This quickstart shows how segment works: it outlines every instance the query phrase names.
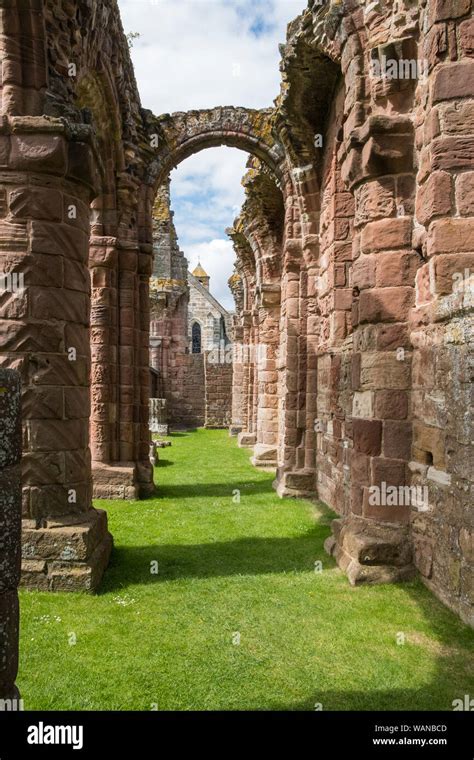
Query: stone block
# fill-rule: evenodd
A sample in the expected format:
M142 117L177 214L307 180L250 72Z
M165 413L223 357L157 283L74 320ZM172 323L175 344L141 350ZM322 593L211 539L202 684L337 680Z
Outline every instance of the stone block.
M375 283L376 287L410 286L414 288L416 272L420 264L420 259L414 252L394 251L395 252L385 253L376 257L376 276Z
M446 444L445 437L445 431L441 429L425 425L421 421L415 420L413 424L413 444L415 448L426 453L427 457L426 463L434 465L437 469L444 470L446 466L446 457L445 448Z
M353 419L353 434L354 448L357 452L371 456L377 456L381 453L382 431L382 422L377 420Z
M353 396L352 413L352 417L357 418L372 418L374 415L374 395L372 391L365 391L361 392L355 392Z
M469 281L466 281L465 273L469 271L474 278L474 250L473 253L447 254L437 255L433 261L433 280L434 292L439 295L451 295L454 291L459 290L459 281L462 287L470 288Z
M428 237L427 246L428 255L432 256L439 253L450 253L473 252L474 246L474 219L454 219L435 220L431 225Z
M370 463L370 458L366 454L362 454L354 450L351 453L351 479L354 484L361 485L370 485L370 471L369 467Z
M384 457L403 460L407 462L411 459L412 433L412 423L405 421L385 420L383 428L383 451Z
M427 225L434 217L450 215L451 211L452 180L451 175L443 171L436 171L431 174L423 185L418 190L416 205L416 213L418 221L423 225Z
M464 60L463 61L450 63L440 66L436 72L434 79L432 94L433 103L451 99L474 97L474 61Z
M474 138L467 136L447 136L435 139L432 144L431 153L431 164L433 170L457 171L474 169Z
M380 419L395 419L401 420L406 419L408 412L408 392L391 390L377 390L375 394L375 416Z
M360 323L371 322L401 322L407 320L409 311L414 302L414 288L404 286L402 287L392 287L376 288L361 291L359 303L359 319Z
M9 207L11 215L18 218L26 218L43 219L49 221L62 221L62 194L57 190L51 188L39 189L28 187L10 191L9 198Z
M445 21L452 19L456 19L465 15L471 10L471 0L435 0L433 11L433 18L434 22Z
M474 171L470 171L459 175L456 180L456 196L457 206L460 214L466 216L470 216L474 215Z
M410 217L401 217L403 218L385 219L369 223L362 229L361 244L361 249L363 253L370 253L385 250L389 251L399 248L406 248L411 246L412 228L412 223Z
M238 446L241 448L250 448L256 445L256 433L241 432L238 436Z
M470 18L460 24L458 28L459 38L461 48L465 55L470 56L474 56L474 19ZM469 0L464 0L462 1L466 2Z
M404 360L398 360L396 352L391 351L385 351L374 353L362 353L360 379L360 386L365 390L375 390L386 389L401 390L408 389L410 384L410 364L409 356L405 355Z
M455 135L459 136L464 135L470 135L474 130L474 103L471 101L462 101L448 104L441 109L441 124L443 133ZM435 136L439 137L439 134Z
M21 585L27 588L54 591L93 591L97 589L108 563L112 547L112 538L107 529L107 517L104 511L91 509L80 514L59 515L55 520L51 518L43 522L45 527L33 528L27 524L24 529L23 544L23 564Z
M397 486L406 485L406 461L393 459L382 457L374 457L371 461L371 483L380 487L383 482L388 486Z
M66 168L67 158L66 141L61 135L47 134L13 134L11 140L10 167L14 170L33 172L40 172L44 171L50 174L64 175Z

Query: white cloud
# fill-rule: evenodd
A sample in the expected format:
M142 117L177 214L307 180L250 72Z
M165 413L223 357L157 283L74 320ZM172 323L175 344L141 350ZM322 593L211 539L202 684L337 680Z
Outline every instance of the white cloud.
M228 310L233 311L235 306L231 293L228 287L227 282L233 271L234 253L232 244L229 239L213 239L204 243L189 246L186 252L189 264L189 268L192 272L199 261L207 273L210 277L210 291L215 298Z
M152 110L157 114L226 105L237 105L260 108L270 106L278 93L280 80L278 43L285 41L287 23L297 16L306 5L306 0L179 0L118 0L125 32L138 32L141 37L135 40L131 51L143 106ZM262 24L271 26L258 33Z
M125 33L138 32L141 36L134 41L131 53L143 106L158 114L228 105L262 108L271 106L279 91L280 81L278 44L285 41L286 27L307 5L305 0L118 0ZM235 149L219 148L201 152L183 162L172 174L172 198L176 226L181 246L190 261L201 245L202 263L212 276L211 288L215 296L226 305L232 307L227 282L232 270L232 250L230 242L225 239L225 228L232 224L244 197L240 181L245 169L247 155Z

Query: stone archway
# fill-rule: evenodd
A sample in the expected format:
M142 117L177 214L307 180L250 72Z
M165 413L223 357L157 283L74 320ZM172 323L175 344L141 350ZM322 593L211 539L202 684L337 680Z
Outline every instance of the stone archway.
M282 145L276 137L273 128L273 109L256 110L238 107L217 107L212 109L181 112L155 117L148 112L146 120L150 148L153 152L148 168L148 180L156 189L165 181L171 170L188 157L207 148L222 146L234 147L247 152L263 161L275 174L278 179L282 179L284 171L285 153Z
M236 107L218 107L213 109L167 114L157 117L149 113L145 116L150 147L150 162L148 166L147 180L156 193L152 224L167 227L163 234L155 234L155 262L161 246L166 247L169 266L164 272L159 264L152 280L152 298L162 298L163 307L159 322L160 337L167 347L166 356L162 356L162 372L167 379L165 392L170 418L179 425L198 419L206 420L206 414L196 415L193 404L189 400L190 378L195 372L189 357L185 356L186 344L182 312L178 317L177 308L183 309L187 298L188 288L185 282L177 280L174 273L182 270L181 265L171 263L172 258L184 260L177 244L170 206L169 177L170 171L187 158L206 149L221 146L236 148L245 152L262 164L275 186L288 186L286 154L274 130L273 109L256 110ZM212 375L217 386L222 379L231 394L229 367L211 367L204 356L205 377ZM222 418L231 421L231 402ZM177 290L181 297L177 303L176 294ZM213 376L217 372L223 376L219 378ZM252 411L256 421L256 407Z

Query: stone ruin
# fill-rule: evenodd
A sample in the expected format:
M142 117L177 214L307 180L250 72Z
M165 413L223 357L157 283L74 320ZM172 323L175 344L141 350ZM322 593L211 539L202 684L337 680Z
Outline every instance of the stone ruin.
M275 466L278 495L318 497L338 513L327 548L353 583L399 581L418 573L428 587L466 622L473 623L472 273L474 266L474 27L472 0L310 0L307 9L289 25L286 43L281 46L282 88L273 108L259 110L231 107L156 116L142 108L115 0L5 0L0 11L2 59L0 150L1 366L19 372L23 389L23 584L40 589L95 589L99 583L112 547L105 512L92 507L92 497L135 498L154 492L149 452L150 342L150 277L153 267L153 211L173 167L193 153L221 144L249 152L245 207L229 231L238 261L230 284L235 296L232 431L242 446L251 446L254 464ZM16 549L0 555L11 574L8 589L1 585L0 685L4 688L4 630L15 631ZM164 329L178 335L183 284L178 273L162 290L167 299Z
M151 380L156 396L151 401L150 431L165 434L170 428L227 428L231 424L232 372L232 352L220 343L212 313L212 327L206 328L207 313L212 310L215 315L225 310L208 293L199 280L188 271L188 263L179 247L170 201L170 180L168 176L159 188L153 211L153 234L154 260L150 286L150 364L157 381ZM203 328L202 351L193 354L190 326L193 317L199 320ZM210 280L204 271L206 285Z

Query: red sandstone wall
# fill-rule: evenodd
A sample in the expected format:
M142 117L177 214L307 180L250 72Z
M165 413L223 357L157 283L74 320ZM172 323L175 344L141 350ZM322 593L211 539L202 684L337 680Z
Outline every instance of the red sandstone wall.
M175 384L169 401L169 422L172 427L180 427L191 428L204 426L205 420L205 381L204 354L186 354L179 357L179 365L180 369L179 376L179 384Z
M205 367L205 427L210 428L226 428L230 426L232 418L232 363L216 363L210 360L209 354L206 354Z
M410 407L413 418L413 443L410 467L414 483L428 490L428 510L412 513L411 524L416 566L427 584L445 603L472 622L474 598L474 547L473 543L474 483L472 360L474 353L474 325L472 315L474 288L474 24L471 0L429 3L423 15L425 34L420 38L419 55L428 59L429 73L426 84L419 89L415 115L418 170L416 200L417 237L424 260L416 279L416 303L410 319L410 339L413 345L413 368Z

